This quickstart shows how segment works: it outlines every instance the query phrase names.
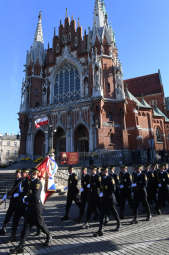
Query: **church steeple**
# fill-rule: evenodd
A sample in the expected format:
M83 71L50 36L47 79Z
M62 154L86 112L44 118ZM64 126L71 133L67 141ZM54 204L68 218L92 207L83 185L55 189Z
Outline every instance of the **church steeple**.
M38 22L35 34L34 42L39 42L44 43L43 38L42 22L42 14L40 10L38 18Z
M103 26L107 25L107 15L105 7L104 0L95 0L94 14L93 27L99 28L100 27L105 27Z

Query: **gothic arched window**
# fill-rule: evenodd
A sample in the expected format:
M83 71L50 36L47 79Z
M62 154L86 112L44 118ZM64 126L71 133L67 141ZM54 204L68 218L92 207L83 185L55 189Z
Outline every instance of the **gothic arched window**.
M160 129L161 128L157 127L156 132L156 136L157 142L163 142L162 134Z
M64 103L68 101L74 101L80 98L80 76L77 69L73 65L69 64L65 64L57 71L56 76L54 88L54 98L55 98L54 102L57 103Z

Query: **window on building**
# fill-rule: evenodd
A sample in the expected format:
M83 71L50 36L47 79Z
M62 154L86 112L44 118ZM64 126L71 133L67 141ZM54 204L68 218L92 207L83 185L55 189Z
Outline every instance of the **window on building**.
M162 133L159 127L157 127L156 132L156 136L157 142L163 142Z
M17 142L14 142L14 146L17 146Z
M111 134L110 137L110 143L113 144L113 134Z
M10 150L7 150L6 154L9 158L10 154Z
M7 145L10 146L10 141L9 142L8 140Z
M110 93L110 83L107 83L107 92Z
M64 103L68 101L72 101L76 100L80 98L80 76L77 70L74 66L69 64L65 64L64 66L57 71L56 76L54 90L55 103Z
M138 117L136 117L136 125L139 125Z
M113 116L112 112L108 112L108 117L109 121L113 121Z

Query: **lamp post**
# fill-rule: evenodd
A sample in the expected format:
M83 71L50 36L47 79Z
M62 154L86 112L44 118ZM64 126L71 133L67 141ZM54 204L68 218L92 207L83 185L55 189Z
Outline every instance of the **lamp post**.
M54 133L58 132L57 131L57 129L54 129L53 131L53 125L49 125L51 136L52 141L51 142L51 151L53 152L54 151L53 144Z

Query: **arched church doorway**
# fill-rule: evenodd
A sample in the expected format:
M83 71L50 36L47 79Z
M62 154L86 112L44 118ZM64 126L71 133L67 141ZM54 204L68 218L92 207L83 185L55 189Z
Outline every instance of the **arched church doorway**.
M79 125L76 129L74 133L74 146L75 152L89 152L89 134L87 129L84 125L80 124L82 125Z
M34 140L34 156L44 156L45 152L45 136L43 131L39 130L36 134Z
M59 127L54 134L53 139L53 147L55 151L56 154L60 152L66 152L66 136L65 132L63 128Z

